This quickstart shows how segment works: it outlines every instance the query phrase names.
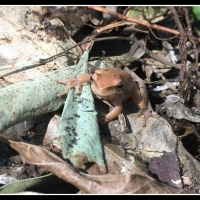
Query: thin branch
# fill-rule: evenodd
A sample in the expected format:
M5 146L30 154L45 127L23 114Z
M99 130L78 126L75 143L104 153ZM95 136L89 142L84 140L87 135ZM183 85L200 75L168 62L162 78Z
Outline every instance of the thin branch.
M99 11L105 13L112 15L113 15L118 18L123 20L135 23L148 27L162 31L174 34L175 35L180 35L180 32L173 29L167 28L159 25L153 24L147 23L149 22L144 22L134 18L127 17L121 14L114 12L111 11L99 6L87 6L88 8ZM198 38L197 39L200 43L200 38Z
M133 22L144 26L149 27L160 30L161 31L163 31L171 33L177 35L179 35L179 32L175 30L161 26L155 24L151 24L147 22L144 22L134 18L127 17L118 13L111 11L99 6L87 6L88 8L96 10L102 12L112 15L113 15L123 20Z
M179 31L180 31L180 35L183 36L184 36L185 32L183 27L181 23L178 15L174 7L175 6L169 6L169 8L171 11L174 17L174 19L177 24Z
M187 61L187 48L186 44L187 40L187 34L186 34L181 22L177 13L176 8L175 10L174 6L169 6L169 10L170 9L175 21L176 25L177 25L180 32L180 39L179 44L180 48L179 49L179 53L181 57L181 69L179 73L180 77L181 81L182 80L185 78L185 74ZM184 86L186 82L186 78L184 82L183 81L182 88L184 88L183 86ZM182 91L181 92L182 94Z

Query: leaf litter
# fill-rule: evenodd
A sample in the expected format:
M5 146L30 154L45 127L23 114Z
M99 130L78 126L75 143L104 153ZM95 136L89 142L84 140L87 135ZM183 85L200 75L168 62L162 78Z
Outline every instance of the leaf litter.
M88 167L86 162L85 164L85 173L78 171L74 167L67 164L65 160L61 159L64 154L57 156L42 148L34 145L16 142L2 138L0 139L19 152L22 157L29 163L44 167L47 170L62 179L76 186L82 193L99 194L115 194L127 193L132 194L143 193L166 193L171 194L176 193L193 193L193 190L187 190L187 184L191 188L198 190L199 178L199 162L185 150L181 142L175 134L170 124L161 117L157 119L150 117L147 122L147 127L143 128L140 126L142 117L136 117L131 113L136 113L137 109L129 102L125 102L123 111L129 131L127 134L121 132L120 125L118 120L114 120L107 125L100 126L101 134L100 134L102 146L105 154L105 158L101 157L99 162L94 159L90 160L90 158L86 161L94 161L101 165L104 158L109 173L101 176L98 167L95 169L95 163ZM64 104L65 98L57 98L57 94L63 90L64 86L60 84L55 84L56 81L63 80L67 77L73 77L76 66L60 69L59 72L48 72L35 78L35 79L13 84L6 89L2 96L5 100L2 104L2 111L5 104L8 109L4 109L4 116L1 120L2 123L1 132L14 125L22 121L30 119L46 113L58 110ZM181 165L181 180L184 187L175 185L178 189L159 182L155 176L151 174L148 168L149 164L156 161L153 165L159 164L160 160L170 155L172 155L172 163L177 166ZM26 104L29 99L25 98L29 96L33 99L39 91L39 87L44 89L38 97L36 104ZM20 103L24 102L17 110L8 103L12 99ZM158 172L159 167L156 172L160 181L170 184L168 176L163 179ZM14 115L10 117L10 113L5 110L14 110ZM28 93L29 87L29 83L32 90ZM78 165L79 168L84 162L80 162ZM71 74L68 74L67 70L71 70ZM176 67L180 69L179 65L175 64ZM25 92L22 91L22 88L26 88ZM2 188L2 193L7 186ZM140 56L145 55L142 52ZM51 93L45 93L51 90ZM6 95L7 91L11 91ZM17 91L12 95L13 91ZM68 153L66 157L70 157ZM12 189L8 192L12 193ZM100 156L102 154L100 149ZM154 57L155 55L150 53ZM44 94L46 99L44 100ZM21 98L23 95L24 99ZM92 174L87 174L89 172Z

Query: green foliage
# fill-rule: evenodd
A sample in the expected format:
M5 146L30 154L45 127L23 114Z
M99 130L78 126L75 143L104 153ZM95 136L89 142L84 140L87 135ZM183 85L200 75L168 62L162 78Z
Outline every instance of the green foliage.
M46 175L34 178L32 178L21 180L16 181L5 185L1 187L0 188L0 194L10 194L22 192L31 189L32 187L45 186L50 185L50 183L52 183L59 182L58 178L54 175L52 174L48 174Z
M147 21L143 18L143 14L145 15L147 19L150 19L152 23L155 23L160 21L164 19L165 18L161 15L164 13L165 13L166 9L165 7L157 6L134 6L130 9L129 9L126 15L128 17L137 19L143 21ZM152 20L151 20L152 18L156 18ZM162 16L159 16L160 15Z
M190 13L193 19L193 21L194 27L199 37L200 33L200 6L191 6L189 9L189 13Z

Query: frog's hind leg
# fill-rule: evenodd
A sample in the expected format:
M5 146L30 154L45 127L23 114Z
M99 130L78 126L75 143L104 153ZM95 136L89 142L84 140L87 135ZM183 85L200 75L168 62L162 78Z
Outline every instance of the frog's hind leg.
M135 116L139 116L138 117L142 115L144 115L142 122L142 127L146 127L146 123L149 117L152 117L158 119L156 118L161 117L155 112L154 112L149 101L148 102L147 107L144 109L140 109L138 113L135 114Z

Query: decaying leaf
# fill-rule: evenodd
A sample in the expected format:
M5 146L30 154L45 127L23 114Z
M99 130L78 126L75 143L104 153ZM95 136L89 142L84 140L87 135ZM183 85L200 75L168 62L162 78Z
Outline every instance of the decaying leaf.
M94 106L94 102L91 89L89 85L87 85L82 87L81 94L76 94L74 89L70 90L62 113L61 120L59 124L55 139L53 140L53 144L57 146L58 145L62 150L62 154L65 159L69 159L73 164L76 168L80 168L84 163L89 162L94 162L98 164L102 172L106 172L105 164L103 158L103 153L99 133L99 129L97 121L97 113ZM80 60L76 70L76 75L83 73L87 73L88 71L87 63L90 49L92 45L85 51Z
M64 89L63 85L57 83L58 80L62 80L68 78L74 74L73 68L62 68L59 76L59 71L50 72L33 80L29 80L17 83L1 89L0 97L1 99L1 111L2 115L0 117L0 131L2 132L11 126L16 124L20 122L31 118L45 113L51 112L58 109L63 105L65 100L63 97L59 98L57 96L58 93Z
M132 114L137 112L136 108L131 101L126 101L123 108L123 112L127 120L128 130L127 134L122 133L119 124L118 120L112 121L108 124L109 128L103 128L101 133L107 136L110 141L114 140L119 142L121 146L125 149L127 149L130 154L140 159L143 164L147 166L151 158L158 157L162 156L164 151L170 153L176 154L179 160L182 165L181 172L181 176L188 177L191 182L200 183L200 177L199 173L200 165L198 161L192 156L187 152L179 138L175 135L171 126L166 120L161 117L155 118L149 117L146 124L146 127L141 127L141 123L144 116L138 117Z
M173 132L172 128L167 121L160 117L156 119L150 117L147 122L147 126L145 128L141 127L142 117L137 117L129 113L135 113L136 111L135 107L132 102L127 101L124 105L124 114L127 118L127 124L130 131L126 134L122 133L118 120L115 120L109 123L109 130L107 126L101 127L101 134L104 135L100 137L105 139L101 141L104 147L105 156L108 169L108 173L116 174L120 174L126 172L133 173L137 173L148 178L148 167L150 159L155 157L159 157L163 155L163 151L168 151L168 154L177 154L178 158L182 164L181 172L180 175L181 179L185 185L192 184L193 181L199 182L199 177L197 176L199 169L199 163L186 151L181 142ZM130 162L126 157L123 149L134 158L134 162ZM94 166L88 169L88 172L92 174L99 174ZM173 173L173 168L168 168L168 173ZM162 171L163 167L159 165L158 170ZM53 132L56 128L54 125ZM194 175L197 179L193 179ZM58 117L55 118L58 120Z
M170 185L180 189L183 187L182 182L180 175L180 169L179 165L178 158L175 153L162 152L165 154L163 156L159 157L155 157L150 160L149 166L149 170L154 174L158 175L159 180L163 181L161 182L166 182Z
M192 112L192 110L184 105L184 100L178 96L174 95L168 95L165 102L159 105L157 105L157 112L163 113L164 111L170 117L177 119L185 119L190 121L199 123L200 122L200 118L199 114L194 113L196 112ZM194 108L193 108L193 111L198 110Z
M35 68L39 62L39 60L47 58L61 52L65 49L71 47L76 43L69 37L64 37L65 35L59 40L56 38L51 38L45 31L39 19L32 11L37 9L39 13L42 7L36 6L37 7L21 6L2 6L0 9L1 14L0 23L1 30L5 30L0 32L0 61L1 69L0 76L6 80L14 83L27 80L18 85L14 84L1 90L2 115L0 125L0 132L2 132L9 127L20 122L31 118L36 115L46 112L51 112L52 107L57 110L64 103L64 99L58 99L56 96L64 86L57 84L57 71L54 75L54 80L49 81L49 74L46 74L47 86L41 79L34 82L35 78L43 73L64 67L67 64L75 64L75 61L80 54L79 53L80 47L73 48L70 52L72 56L63 56L54 60L54 64L49 64ZM50 95L54 95L56 103L52 103ZM55 20L54 21L59 28L59 19ZM54 91L53 86L60 88L59 91ZM61 80L68 77L69 73L67 77L62 75ZM35 95L30 95L35 90ZM36 97L40 99L38 103ZM73 70L70 71L73 75ZM42 100L44 103L40 104Z
M51 38L45 31L43 25L39 20L39 19L33 12L33 10L38 10L38 12L41 12L41 7L37 6L33 7L25 6L1 6L0 9L1 14L0 23L0 29L5 31L0 31L0 57L1 57L0 61L1 69L3 64L5 70L1 70L0 75L6 80L15 83L22 80L35 78L36 75L64 67L68 64L68 65L72 65L76 64L77 57L81 55L79 46L70 50L70 55L63 56L54 60L54 64L49 64L45 65L35 68L36 67L35 63L39 61L40 59L44 59L59 53L68 48L76 44L70 37L68 37L61 26L63 37L59 40L56 38ZM59 19L54 19L55 22L58 28L61 22ZM29 66L30 71L26 70Z
M73 35L86 24L89 20L89 16L86 8L82 6L40 6L41 10L34 10L36 14L40 17L41 17L41 21L45 19L45 28L48 33L55 37L57 36L58 38L59 31L58 27L51 23L52 19L59 19L63 22L63 26L64 26L67 33L67 35L73 36L71 35Z
M86 174L79 172L59 158L45 149L37 146L24 143L20 143L11 141L0 137L0 140L8 144L22 155L27 162L38 165L43 167L50 172L51 172L60 178L72 184L81 190L82 193L89 194L151 194L169 194L186 193L190 194L195 193L189 190L179 190L170 186L165 185L157 182L151 178L149 179L140 175L128 173L115 175L113 174L98 175L98 176Z
M64 69L60 69L65 66L75 64L77 56L80 59L80 52L73 49L73 56L69 59L66 57L54 60L55 65L45 65L48 69L41 67L33 69L35 65L29 66L42 58L46 58L68 48L68 35L64 35L62 22L60 27L56 18L43 21L42 27L38 19L29 7L5 7L5 9L1 9L0 25L4 31L0 34L0 41L1 65L6 68L14 64L14 71L4 71L0 76L11 82L18 82L18 79L26 81L1 89L0 97L1 103L0 131L3 131L9 127L17 123L45 113L51 112L61 107L64 103L65 97L57 98L57 94L61 92L65 86L56 82L74 76L75 74L76 65ZM108 174L101 176L90 175L79 172L65 162L49 152L37 146L9 141L1 139L20 152L20 153L28 162L42 166L62 179L75 185L84 193L94 193L96 194L113 193L192 193L192 191L180 190L157 182L152 178L145 175L141 177L141 170L148 174L147 166L150 159L157 157L163 158L163 152L170 152L167 154L177 155L182 165L181 172L181 178L184 185L198 184L200 181L199 171L200 167L199 162L192 157L184 148L182 144L174 134L169 124L162 118L155 119L150 117L147 122L147 127L143 128L140 126L142 118L132 116L136 109L131 110L125 106L124 109L128 127L130 131L126 135L120 131L118 121L112 121L108 125L102 127L101 131L109 141L117 141L120 146L108 150L117 152L115 155L107 153L108 149L104 148L106 153L105 157L108 168L108 172L114 174ZM66 149L64 145L64 151L68 150L66 158L70 158L75 166L79 167L86 161L93 161L101 165L103 162L101 145L97 145L98 148L97 153L93 155L93 148L97 141L95 136L92 141L84 136L76 137L72 129L72 137L68 136ZM75 143L79 145L79 141L85 142L79 146L85 148L87 153L90 153L87 159L80 152L73 154L70 149L70 145ZM190 113L185 113L185 107L180 113L177 107L167 106L175 109L170 111L171 116L187 117L191 119L194 115ZM122 159L120 156L126 156L131 153L132 157L139 159L144 168L138 168L131 164L126 158ZM144 12L146 17L151 18L157 16L160 8L145 7ZM84 123L73 128L84 128L88 131L93 124L91 119L92 125L88 128ZM24 78L24 70L29 67L30 71L26 71L28 76ZM79 122L79 113L76 113L76 122ZM25 66L22 70L18 70L18 65ZM21 71L20 77L12 74ZM73 100L72 92L70 92L69 101ZM145 52L140 48L139 57ZM65 122L73 122L67 118L63 118ZM93 65L98 66L100 61L95 61ZM54 69L58 69L56 72L46 72ZM95 134L99 131L95 125ZM95 158L96 154L100 153L100 157ZM141 17L142 12L140 8L139 12ZM92 106L93 115L96 115ZM73 46L73 40L69 46ZM88 86L83 89L89 90ZM151 14L150 8L154 10ZM84 109L81 106L81 113ZM27 64L27 60L32 62ZM62 126L66 129L66 124ZM151 20L152 24L156 21ZM160 21L161 17L156 19ZM40 75L41 72L46 75ZM85 99L86 96L80 96ZM92 100L88 106L91 106ZM158 172L160 168L155 169ZM165 178L160 181L166 181ZM81 156L77 159L74 157ZM139 172L139 174L131 172ZM83 158L80 162L80 157ZM161 10L162 15L164 11Z

